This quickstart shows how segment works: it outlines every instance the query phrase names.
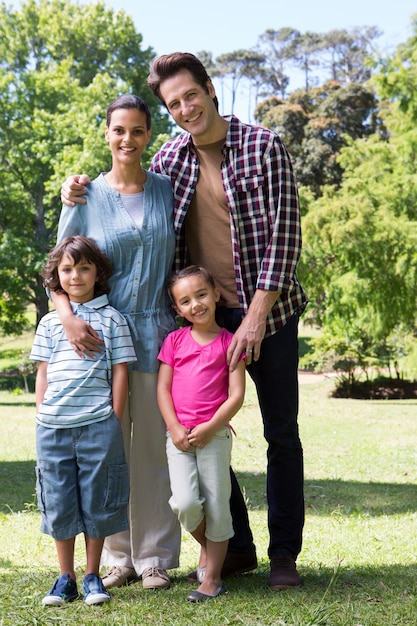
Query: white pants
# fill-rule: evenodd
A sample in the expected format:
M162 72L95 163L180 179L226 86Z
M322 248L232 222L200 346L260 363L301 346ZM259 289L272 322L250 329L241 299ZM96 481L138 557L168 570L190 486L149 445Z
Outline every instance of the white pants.
M122 423L125 451L129 467L130 485L129 520L130 530L115 534L106 538L102 555L102 564L109 566L116 565L134 568L139 577L147 567L159 567L163 569L171 569L179 566L179 558L181 538L179 522L169 506L171 493L166 452L166 431L164 422L158 408L156 397L157 374L129 372L129 391Z
M231 485L229 468L231 460L232 440L232 434L228 426L220 429L209 443L201 449L194 447L187 451L181 451L172 442L170 433L167 433L167 453L172 493L170 505L187 531L194 532L204 518L206 523L205 536L213 542L221 542L230 539L234 534L230 506Z

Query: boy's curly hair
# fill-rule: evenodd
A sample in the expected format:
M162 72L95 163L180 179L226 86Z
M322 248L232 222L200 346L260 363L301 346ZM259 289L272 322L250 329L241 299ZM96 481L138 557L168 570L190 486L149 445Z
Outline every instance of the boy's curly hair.
M58 274L58 267L64 255L70 256L74 263L77 264L84 261L95 265L97 270L97 281L95 287L94 296L97 297L104 294L108 294L110 290L108 280L112 273L112 267L110 262L97 245L93 239L80 235L65 238L51 250L47 261L41 272L43 280L43 285L51 291L59 293L65 293L61 285Z

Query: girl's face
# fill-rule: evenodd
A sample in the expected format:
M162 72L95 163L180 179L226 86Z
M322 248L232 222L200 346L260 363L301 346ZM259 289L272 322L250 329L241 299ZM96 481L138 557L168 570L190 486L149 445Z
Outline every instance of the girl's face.
M96 265L83 260L79 263L75 264L71 256L64 254L57 268L59 278L62 289L67 293L71 301L78 303L83 303L93 299L97 275Z
M171 293L175 303L175 311L194 325L200 326L208 323L212 323L215 319L216 304L219 300L220 296L220 292L218 288L213 288L202 275L196 274L178 280L171 289Z
M113 111L110 120L110 125L106 127L105 136L111 150L114 163L129 165L133 164L135 165L139 164L143 153L151 137L151 130L146 127L147 118L145 113L136 109L125 109L121 108Z

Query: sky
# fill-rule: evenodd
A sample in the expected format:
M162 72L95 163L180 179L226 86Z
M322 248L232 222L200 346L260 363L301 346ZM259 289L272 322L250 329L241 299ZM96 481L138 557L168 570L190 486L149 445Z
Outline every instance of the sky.
M303 33L308 31L322 33L335 29L350 29L357 26L377 26L384 34L375 41L379 50L385 55L393 51L398 44L405 42L411 34L411 16L417 13L417 3L413 0L394 0L382 2L374 0L348 0L344 3L333 0L225 0L205 0L195 3L180 3L169 0L158 0L154 3L137 0L104 0L107 6L116 10L122 9L133 18L136 29L143 37L143 48L152 47L158 55L182 50L196 54L203 50L211 52L214 58L224 53L255 47L259 36L269 29L277 30L284 27L292 27ZM244 121L248 121L247 100L242 94L235 108L235 112ZM227 93L220 94L220 88L214 79L217 94L227 100ZM223 102L222 113L229 114L227 102ZM290 90L297 87L295 75L290 83Z
M144 47L152 46L158 55L179 50L195 53L202 50L211 51L214 56L240 49L248 49L256 45L258 36L270 28L277 30L284 27L292 27L300 31L326 32L335 29L350 28L356 26L376 26L385 33L380 41L387 49L406 40L410 33L411 15L417 13L416 0L393 0L389 1L363 0L348 0L342 3L335 0L229 0L204 0L192 5L176 3L171 0L157 0L154 4L137 0L105 0L106 5L116 10L122 9L133 17L136 28L142 34Z
M411 35L411 16L417 13L417 4L415 0L347 0L340 2L329 0L202 0L194 4L182 3L169 0L144 1L140 0L105 0L106 7L116 10L123 10L134 19L136 30L143 36L143 48L152 47L157 55L177 51L187 51L195 54L203 50L211 52L214 58L222 54L255 47L260 35L269 29L278 30L285 27L291 27L303 32L324 33L334 29L350 29L354 27L375 26L384 34L375 41L380 52L387 55ZM243 121L251 121L247 95L242 92L238 96L235 112ZM220 101L220 111L225 114L230 113L230 100L227 90L221 92L220 85L213 79ZM291 75L289 88L292 90L303 85L296 75ZM8 0L13 5L20 5L19 0ZM90 0L80 0L84 4Z

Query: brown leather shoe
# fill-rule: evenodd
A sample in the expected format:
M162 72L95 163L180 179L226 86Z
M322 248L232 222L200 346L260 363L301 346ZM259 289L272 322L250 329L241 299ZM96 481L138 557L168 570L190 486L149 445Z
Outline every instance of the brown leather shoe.
M239 553L227 552L221 573L221 578L224 578L249 572L256 569L258 565L255 545L253 548L247 552ZM196 570L189 573L187 577L187 581L193 583L198 583Z
M271 557L270 567L269 586L274 590L284 590L290 587L295 587L301 585L301 578L297 571L294 559L288 554L278 554Z

